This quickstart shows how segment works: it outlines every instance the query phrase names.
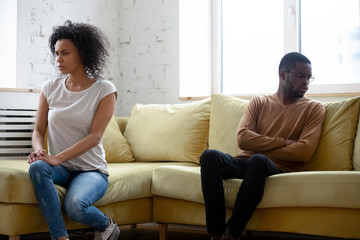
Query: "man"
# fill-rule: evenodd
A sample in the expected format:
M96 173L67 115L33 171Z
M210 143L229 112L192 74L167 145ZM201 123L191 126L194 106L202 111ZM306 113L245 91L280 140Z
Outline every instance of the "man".
M285 55L282 59L279 66L279 85L276 94L265 96L256 96L251 99L247 109L237 128L236 135L236 140L240 149L240 153L234 157L216 150L205 150L200 159L202 188L205 204L207 229L213 240L238 240L252 214L261 200L264 190L266 178L271 175L289 172L302 171L305 162L310 159L316 148L321 135L322 126L325 116L325 107L319 102L311 100L304 96L308 89L308 85L313 78L311 64L308 58L299 53L293 52ZM222 179L238 178L243 180L237 195L232 215L226 224L226 217L223 186Z

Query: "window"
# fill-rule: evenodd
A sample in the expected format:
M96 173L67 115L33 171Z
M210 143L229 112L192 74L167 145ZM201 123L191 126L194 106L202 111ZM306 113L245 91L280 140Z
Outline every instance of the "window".
M278 75L277 68L283 53L294 51L300 51L312 61L313 73L315 80L311 85L308 93L332 93L340 91L345 92L360 92L360 37L359 0L334 0L330 1L326 0L273 1L261 0L254 1L250 0L239 1L235 0L222 0L223 52L222 66L223 72L221 79L224 93L237 94L271 93L277 89L277 84Z
M212 59L217 59L212 57L212 47L211 36L212 38L211 12L212 6L210 0L179 0L179 57L180 79L180 97L195 96L207 96L211 93L212 64Z
M288 52L295 51L301 52L311 60L315 81L311 83L308 94L360 93L360 0L354 0L285 0L281 1L255 0L212 0L211 20L212 33L202 37L208 37L213 50L211 52L212 61L210 63L199 55L196 62L207 65L196 69L212 76L203 75L201 81L203 93L199 94L193 86L196 79L189 80L181 77L183 66L186 66L187 61L183 59L180 65L180 83L181 89L191 89L191 95L181 92L181 97L204 96L204 88L209 95L216 92L245 96L272 93L276 91L278 86L278 65L283 55ZM198 46L204 46L193 41L193 45L185 50L193 53L198 52ZM180 17L188 18L188 16L180 13ZM180 55L184 50L180 48ZM180 36L182 31L180 26ZM180 47L182 42L180 37Z
M301 44L300 49L302 52L311 54L311 58L314 76L316 77L312 91L317 93L330 92L337 92L337 88L349 92L360 92L360 18L359 13L360 5L360 0L346 0L348 1L334 0L330 1L326 0L318 0L314 1L308 0L301 0Z
M222 0L222 88L222 92L232 94L250 95L261 93L270 93L277 89L278 82L276 81L278 75L277 73L278 63L284 52L283 1L272 1L264 0L260 1L248 0Z

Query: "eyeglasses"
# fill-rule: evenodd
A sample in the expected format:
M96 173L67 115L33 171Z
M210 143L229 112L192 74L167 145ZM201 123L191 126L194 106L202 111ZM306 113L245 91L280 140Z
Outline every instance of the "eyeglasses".
M284 69L284 71L290 73L294 74L296 78L302 79L306 79L308 82L312 82L314 79L315 78L311 75L307 75L302 73L297 73Z

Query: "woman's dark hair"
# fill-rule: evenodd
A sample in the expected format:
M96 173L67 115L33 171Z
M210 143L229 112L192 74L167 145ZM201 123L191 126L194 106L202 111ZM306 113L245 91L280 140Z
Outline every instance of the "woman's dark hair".
M310 60L307 57L300 53L296 52L291 52L284 55L279 65L279 72L283 69L289 71L296 66L296 62L307 63L311 64Z
M67 39L71 40L78 50L80 55L87 74L96 78L99 77L106 62L106 60L109 55L106 49L108 42L106 38L101 31L97 28L89 24L79 23L73 23L68 20L65 24L61 26L57 26L53 28L53 32L49 39L49 47L54 57L55 55L55 45L58 40L63 39Z

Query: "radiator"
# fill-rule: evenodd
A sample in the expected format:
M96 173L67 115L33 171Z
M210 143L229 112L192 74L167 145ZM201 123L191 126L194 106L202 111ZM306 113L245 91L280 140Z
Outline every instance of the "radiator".
M27 156L32 152L31 138L34 127L36 116L36 110L7 109L0 109L0 160L4 160L21 159L26 160Z

